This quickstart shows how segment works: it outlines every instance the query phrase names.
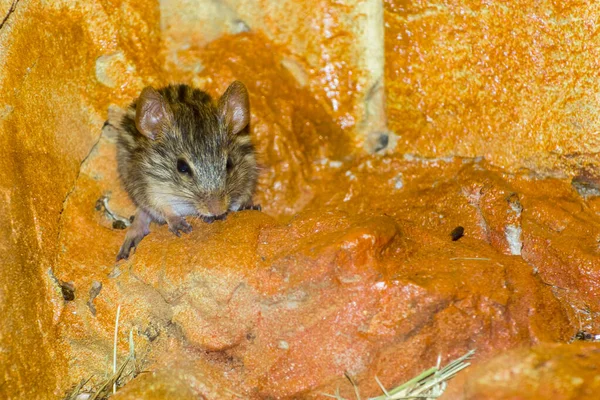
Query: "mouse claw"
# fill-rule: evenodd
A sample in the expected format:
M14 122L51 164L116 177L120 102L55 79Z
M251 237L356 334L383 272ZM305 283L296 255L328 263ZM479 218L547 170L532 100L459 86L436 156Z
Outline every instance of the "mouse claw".
M136 248L137 246L146 235L135 235L129 234L129 230L116 258L117 263L121 260L128 260L131 250Z
M177 218L172 220L168 220L167 222L169 226L169 230L178 237L182 236L180 232L187 233L185 234L192 232L192 226L183 218L179 217Z
M202 221L209 224L213 223L216 219L214 216L201 216Z
M141 241L149 232L150 217L142 210L138 210L135 218L127 231L124 242L123 243L116 258L116 261L125 260L129 257L131 250L136 248Z
M134 247L130 245L126 245L125 242L120 249L118 255L117 253L116 262L118 262L121 260L126 260L129 258L130 250Z
M245 210L252 210L261 211L262 209L261 205L259 204L249 204L242 206L240 209L240 211Z
M201 216L202 221L206 223L213 223L213 222L218 220L219 221L224 220L227 218L227 214L229 213L224 213L224 214L216 216Z

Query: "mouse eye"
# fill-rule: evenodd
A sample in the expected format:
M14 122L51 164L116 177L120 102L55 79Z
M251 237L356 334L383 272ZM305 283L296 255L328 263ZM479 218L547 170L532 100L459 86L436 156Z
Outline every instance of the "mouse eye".
M233 167L233 162L231 158L232 157L228 157L226 165L227 171L231 171Z
M185 161L181 159L178 159L177 162L177 170L181 173L191 175L191 169L188 163Z

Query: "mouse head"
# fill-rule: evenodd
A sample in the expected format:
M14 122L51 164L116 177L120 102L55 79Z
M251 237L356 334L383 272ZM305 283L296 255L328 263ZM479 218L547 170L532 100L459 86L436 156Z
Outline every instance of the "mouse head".
M231 84L215 105L206 92L183 85L174 85L158 90L148 87L143 90L136 104L135 126L146 139L147 156L143 162L148 181L148 195L155 207L181 216L197 214L208 216L217 216L238 208L247 200L247 193L253 189L256 180L254 150L246 130L250 117L248 93L244 85L238 81Z

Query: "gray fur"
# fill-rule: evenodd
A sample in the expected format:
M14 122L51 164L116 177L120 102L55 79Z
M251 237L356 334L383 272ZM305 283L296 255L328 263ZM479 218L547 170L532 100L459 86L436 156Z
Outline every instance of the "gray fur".
M143 135L136 127L136 102L132 103L121 118L118 130L117 150L118 172L127 192L135 204L158 222L169 222L170 217L184 217L188 215L215 216L208 212L207 200L212 199L226 206L225 210L233 210L251 204L258 176L254 147L250 140L248 126L236 135L226 123L219 105L215 104L206 92L183 85L171 85L157 90L168 107L170 117L155 140ZM177 159L185 160L191 168L191 176L177 170ZM244 85L236 81L237 92L247 96ZM235 110L249 114L250 110ZM230 158L230 169L226 168Z

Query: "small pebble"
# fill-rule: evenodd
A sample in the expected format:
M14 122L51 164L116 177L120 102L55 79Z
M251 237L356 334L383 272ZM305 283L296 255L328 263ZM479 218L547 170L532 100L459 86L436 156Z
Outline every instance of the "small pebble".
M75 288L73 284L69 282L62 282L61 280L60 285L62 294L65 301L73 301L75 298Z
M374 149L376 153L377 152L386 149L389 143L389 135L385 133L381 133L377 139L377 142Z
M278 348L280 349L287 350L289 349L289 345L287 341L281 340L280 340L278 344Z
M112 224L113 229L117 229L121 230L126 229L126 224L121 220L114 220Z
M450 234L452 241L456 241L463 237L464 235L464 227L460 226L455 227Z

